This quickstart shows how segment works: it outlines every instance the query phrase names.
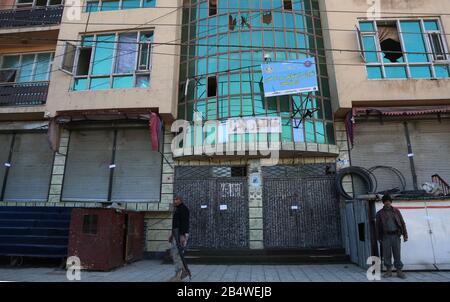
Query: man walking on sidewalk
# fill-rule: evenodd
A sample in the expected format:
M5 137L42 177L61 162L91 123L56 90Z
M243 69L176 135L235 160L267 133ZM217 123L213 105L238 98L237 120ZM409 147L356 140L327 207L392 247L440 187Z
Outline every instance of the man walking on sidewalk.
M382 251L385 265L387 270L383 277L392 277L392 255L394 258L394 265L397 270L397 276L405 280L406 276L402 270L403 268L403 264L401 260L401 235L404 239L404 243L408 241L408 236L406 226L403 218L399 210L392 206L392 199L390 195L384 195L382 199L384 206L376 215L376 232L377 238L382 244Z
M186 278L189 274L188 269L185 264L182 257L183 257L184 248L186 247L189 235L189 210L183 202L182 198L178 195L174 200L174 210L172 224L172 232L169 238L169 242L171 243L171 255L174 263L175 269L175 276L168 280L174 282L181 281Z

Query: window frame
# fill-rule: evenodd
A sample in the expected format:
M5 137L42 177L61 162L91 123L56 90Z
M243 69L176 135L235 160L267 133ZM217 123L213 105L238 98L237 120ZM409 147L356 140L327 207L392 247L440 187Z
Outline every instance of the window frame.
M83 6L83 12L87 13L98 12L102 12L103 2L109 2L114 0L86 0L84 5ZM154 0L154 6L146 7L144 5L144 1L146 0L140 0L139 3L139 7L129 8L125 8L128 9L148 8L156 8L157 4L157 0ZM91 2L96 2L98 3L97 8L97 10L91 11L87 11L88 3L93 3ZM124 10L123 5L124 0L118 0L119 4L117 11L118 10ZM110 10L105 10L108 11ZM37 0L33 0L35 1ZM51 0L47 0L49 1Z
M56 54L52 51L42 51L44 52L28 53L18 53L4 54L0 56L0 65L0 69L6 69L17 70L14 82L7 82L10 83L27 83L44 82L48 82L50 79L50 75L52 71L53 61ZM48 78L45 80L34 80L36 73L37 63L39 62L37 58L39 54L50 54L50 62L48 65L47 72ZM33 63L33 67L31 73L32 81L17 81L20 77L22 70L22 63L24 55L34 55ZM3 66L4 58L8 56L19 56L19 62L17 68L1 68Z
M382 78L367 78L370 80L397 80L420 79L439 79L437 76L435 67L445 65L450 69L450 62L448 52L448 43L443 30L441 20L437 18L422 18L418 19L402 18L398 18L394 19L371 20L359 19L358 21L357 30L359 50L365 64L366 68L371 67L380 67ZM379 36L378 23L382 21L387 22L391 21L395 22L399 36L403 55L404 62L394 63L389 63L384 61L383 58ZM428 62L409 62L408 55L405 46L404 33L401 29L401 21L419 21L423 40L424 41ZM365 53L364 40L366 36L374 37L377 54L377 62L367 62L367 57ZM430 38L430 34L439 34L441 45L443 49L446 60L434 60L434 52ZM406 78L397 78L387 77L386 71L386 67L398 67L401 66L405 68ZM429 67L430 71L431 77L427 78L417 78L412 76L411 67ZM427 21L432 21L436 22L438 26L438 30L426 30L425 23ZM360 26L361 23L372 23L374 31L361 31Z
M53 0L47 0L45 6L37 5L37 0L33 0L29 2L31 3L19 3L19 0L15 0L14 4L14 8L18 9L25 8L23 9L28 8L44 7L53 6L57 6L64 5L64 1L66 0L61 0L61 3L59 4L51 4L49 3Z
M74 66L72 72L72 79L70 87L70 91L74 92L85 91L92 91L91 80L97 78L104 78L108 77L109 88L103 89L94 89L97 90L120 89L140 89L137 82L137 78L140 76L148 76L149 84L151 79L152 64L153 42L145 43L140 42L141 35L145 33L152 33L154 39L154 29L145 29L143 30L127 32L94 33L80 36L91 36L92 38L91 46L78 45L75 56ZM135 43L137 44L137 49L134 60L134 68L132 72L126 73L116 73L115 71L119 56L117 55L119 47L119 36L124 33L136 33L136 39ZM98 74L94 75L92 74L94 62L95 53L97 45L97 36L114 35L114 46L112 58L112 62L109 74ZM89 69L87 75L77 75L76 73L79 63L80 51L84 48L91 48L92 50L89 62ZM148 58L149 56L148 69L144 70L139 69L140 47L143 44L150 44ZM115 77L126 76L131 76L133 77L133 86L124 88L113 88L113 82ZM80 79L86 79L86 88L78 90L74 89L75 81ZM143 89L147 89L151 87L146 87Z

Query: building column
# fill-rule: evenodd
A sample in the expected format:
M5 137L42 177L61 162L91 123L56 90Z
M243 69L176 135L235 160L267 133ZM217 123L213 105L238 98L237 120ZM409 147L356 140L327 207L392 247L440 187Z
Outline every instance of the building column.
M263 234L263 215L262 194L263 196L262 172L260 160L248 160L248 183L249 205L249 229L250 249L264 249Z
M55 154L51 179L48 200L49 203L57 203L61 201L61 197L63 180L65 168L67 151L69 142L70 131L66 130L67 129L62 129L59 149L59 153Z

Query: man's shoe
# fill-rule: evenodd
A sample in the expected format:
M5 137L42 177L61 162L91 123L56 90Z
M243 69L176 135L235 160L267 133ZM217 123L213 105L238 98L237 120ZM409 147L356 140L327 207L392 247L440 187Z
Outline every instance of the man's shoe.
M168 282L180 282L182 281L181 277L182 275L182 271L180 271L176 273L175 276L173 276L170 280L169 278Z
M383 277L386 278L392 277L392 268L387 268L386 272L384 273Z
M397 277L401 279L405 279L407 278L405 273L400 269L398 269L397 272Z
M189 275L187 271L183 269L180 277L180 280L184 280L185 278L189 276Z

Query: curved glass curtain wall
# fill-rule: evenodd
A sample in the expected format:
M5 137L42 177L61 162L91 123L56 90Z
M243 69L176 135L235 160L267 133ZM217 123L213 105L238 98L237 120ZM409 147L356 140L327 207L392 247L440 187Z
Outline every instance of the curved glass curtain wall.
M178 118L192 121L194 112L201 112L204 120L223 120L236 117L259 116L281 116L283 124L282 142L309 142L323 144L335 144L332 113L319 8L317 0L292 0L292 10L283 9L283 0L217 0L217 15L209 16L209 1L195 0L186 0L183 12L182 40L183 44L181 56ZM318 70L320 91L313 93L312 101L306 105L310 110L318 110L297 129L298 123L292 120L293 102L299 107L306 98L306 94L300 95L264 98L262 89L260 64L264 63L264 54L269 54L272 61L283 61L315 57L319 65ZM207 94L207 78L215 75L217 79L217 96L209 98ZM229 27L230 14L237 21L234 29ZM186 97L185 95L187 78L189 82Z

